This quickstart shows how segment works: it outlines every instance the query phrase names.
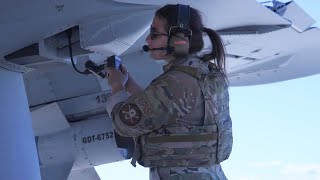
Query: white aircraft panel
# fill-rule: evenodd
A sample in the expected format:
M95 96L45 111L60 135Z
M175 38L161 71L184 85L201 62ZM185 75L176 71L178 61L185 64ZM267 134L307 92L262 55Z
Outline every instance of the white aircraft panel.
M308 76L320 73L319 49L315 47L314 48L308 47L310 48L301 49L291 54L292 55L288 54L284 56L280 56L277 58L273 58L272 61L263 61L256 65L249 68L244 69L237 72L235 74L231 73L229 79L230 85L235 86L245 86L263 84L278 82L296 78ZM266 69L269 65L270 69ZM320 42L318 46L320 48ZM278 62L280 64L275 64Z
M77 25L80 24L104 17L116 14L125 14L142 10L153 9L153 7L129 4L119 3L107 0L103 1L99 0L92 1L82 0L78 0L77 2L64 0L59 1L53 0L44 1L42 0L33 0L26 2L22 2L19 0L10 0L2 3L0 9L0 26L1 42L7 46L0 46L0 55L4 56L29 45L35 43L60 32Z
M25 80L26 87L28 95L29 105L32 106L58 100L89 94L101 91L100 83L98 81L93 75L87 76L76 72L71 65L65 63L52 61L44 64L33 65L32 67L38 70L29 73L24 76ZM84 68L77 64L77 67L83 71Z
M315 20L309 16L306 12L293 1L287 6L287 8L283 16L283 17L287 19L292 23L292 27L301 32L305 31L307 29L315 23Z
M208 27L213 28L217 30L229 28L242 26L257 25L290 25L290 23L275 13L263 6L255 0L201 0L201 2L198 0L180 0L152 0L148 1L142 0L113 0L115 1L125 3L156 5L160 6L168 3L173 4L182 3L189 4L193 7L199 9L204 15L204 22Z
M90 118L85 121L82 121L74 123L70 123L73 131L72 140L73 138L73 154L75 158L75 162L73 166L72 170L78 170L103 164L110 163L126 159L127 151L123 149L118 148L114 131L112 127L111 121L108 116L100 116L98 117Z
M35 110L31 112L33 130L35 136L43 136L48 134L57 132L69 128L70 126L60 108L58 104L56 103L52 103Z
M3 60L1 56L0 61L0 67L1 67L8 70L16 72L26 73L31 71L34 70L34 69L23 66L17 65L19 64L12 63L4 59Z
M0 80L1 84L0 97L1 101L0 102L0 141L1 145L0 156L0 179L5 180L16 180L21 179L40 180L40 176L38 160L32 128L30 123L31 119L26 95L23 80L22 74L20 73L10 71L0 68Z
M249 59L243 59L242 57L242 59L231 56L227 56L226 59L227 59L226 64L226 70L229 75L231 71L232 72L234 71L233 69L247 64L250 63L252 63L253 60L252 59L248 60Z
M130 14L122 14L103 18L93 21L88 22L84 24L80 24L80 30L81 46L91 51L99 52L104 55L110 56L111 55L120 55L124 52L131 46L149 29L152 19L154 11L143 11L137 12ZM136 20L139 19L139 21Z
M287 55L277 57L273 57L271 62L270 59L258 60L254 61L256 62L251 61L251 65L250 63L241 65L241 66L234 67L230 69L229 77L236 76L242 73L248 74L250 73L257 72L257 73L263 70L266 70L279 68L284 66L289 63L290 63L290 61L294 55L291 54Z
M44 73L37 71L32 71L24 76L26 91L28 98L29 106L32 106L37 104L41 104L47 102L51 102L57 99L56 95L52 86L49 79L46 77Z
M229 54L239 56L245 56L245 57L249 56L252 52L261 48L253 43L250 44L250 43L232 41L231 42L230 44L226 46L226 52Z
M262 49L275 49L279 51L279 54L276 54L260 60L256 60L246 64L244 63L240 63L236 66L231 66L229 70L229 78L231 86L238 86L253 85L277 82L320 73L320 63L319 59L320 55L320 30L317 28L313 28L301 33L298 32L291 28L287 28L281 30L261 35L253 35L239 36L238 42L246 42L258 45L262 47ZM228 63L232 64L233 59L228 59Z
M36 138L37 146L38 150L39 162L41 169L41 176L42 180L50 180L67 179L68 176L74 163L73 146L73 140L72 138L73 132L71 128L64 130L57 133L49 134L51 135L40 136Z
M40 169L41 173L41 180L63 180L67 179L68 176L70 172L72 166L72 162L68 162L68 163L57 164L53 164L45 167L41 167Z

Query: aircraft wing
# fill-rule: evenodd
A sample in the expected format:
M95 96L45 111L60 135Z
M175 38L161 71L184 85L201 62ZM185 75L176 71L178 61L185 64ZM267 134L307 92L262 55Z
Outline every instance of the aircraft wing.
M227 59L227 70L230 86L243 86L272 83L311 75L320 73L320 30L316 27L312 27L314 20L294 2L282 3L274 1L272 5L263 5L253 0L200 0L136 0L98 0L90 1L82 0L74 1L52 0L45 1L41 0L23 1L12 0L2 3L0 10L0 33L1 37L0 56L0 67L12 71L23 73L24 85L32 118L41 170L43 179L52 179L69 176L69 179L99 179L92 168L99 165L128 159L132 156L133 148L133 142L132 138L121 137L113 131L105 106L110 96L110 89L105 80L92 74L84 75L76 72L75 68L82 73L85 69L85 64L89 59L98 64L102 64L106 58L112 55L119 55L131 75L143 86L147 86L151 80L161 73L163 64L151 60L146 52L141 51L149 32L149 28L156 9L167 3L186 3L200 10L203 14L205 26L217 30L221 36L226 47ZM205 36L205 47L202 53L209 51L212 45ZM74 60L74 67L71 62L70 51ZM69 44L67 29L69 33Z
M270 9L253 0L238 1L234 0L220 0L216 1L204 0L200 2L189 0L174 1L166 0L155 0L146 2L141 0L119 0L102 2L98 1L89 3L80 1L75 5L71 2L46 2L34 0L38 6L31 6L27 2L20 7L29 7L29 12L14 6L14 1L5 4L2 8L5 15L0 17L2 42L5 46L1 46L0 53L4 58L0 61L3 67L24 71L37 70L56 61L70 63L69 53L65 30L69 28L73 28L72 42L73 46L73 54L80 67L86 60L90 59L101 64L108 56L116 54L131 62L137 59L149 58L143 53L139 53L146 37L155 9L167 3L187 3L203 12L205 26L215 29L221 34L226 45L229 78L231 86L252 85L270 83L307 76L319 73L317 62L319 42L319 28L311 28L315 21L294 2L278 4ZM129 66L128 69L137 69L137 66ZM146 84L150 79L141 80ZM36 7L47 7L47 10ZM209 41L206 49L210 48ZM55 72L53 67L50 72ZM22 65L17 67L13 65Z

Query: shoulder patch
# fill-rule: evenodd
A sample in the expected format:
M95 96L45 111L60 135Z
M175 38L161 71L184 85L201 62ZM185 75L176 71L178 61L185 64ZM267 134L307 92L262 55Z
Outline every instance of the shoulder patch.
M143 115L146 116L147 116L152 113L152 106L149 100L148 100L146 96L142 96L138 97L136 100L135 98L135 102L138 107L142 112Z
M141 117L141 112L136 104L125 104L121 109L119 113L120 120L126 125L129 126L133 126L137 125L140 121Z

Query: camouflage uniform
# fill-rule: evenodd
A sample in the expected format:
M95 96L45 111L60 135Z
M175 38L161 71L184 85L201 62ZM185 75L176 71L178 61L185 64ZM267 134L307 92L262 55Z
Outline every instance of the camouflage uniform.
M124 91L114 94L111 98L107 105L108 112L112 114L112 121L114 129L122 136L135 137L136 147L132 163L135 166L136 159L143 167L150 167L150 179L153 180L167 179L174 180L226 179L219 163L228 158L231 152L232 142L231 119L229 113L229 98L227 86L220 71L211 64L211 66L196 58L189 57L173 61L164 67L164 73L152 81L151 83L142 93L128 97Z

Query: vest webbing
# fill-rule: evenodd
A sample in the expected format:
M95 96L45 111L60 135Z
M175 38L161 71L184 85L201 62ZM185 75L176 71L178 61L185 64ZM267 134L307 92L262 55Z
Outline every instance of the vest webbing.
M165 136L147 137L146 139L146 143L152 143L150 144L161 143L180 142L189 142L206 141L217 140L218 136L217 134L206 134L202 135L183 135L169 136Z
M212 125L213 123L207 121L211 118L208 118L208 114L207 109L208 105L208 101L210 98L208 97L208 93L205 86L204 85L205 81L205 77L209 75L207 74L202 74L199 70L199 69L191 67L183 66L175 66L170 68L172 69L170 70L180 71L190 75L197 79L198 79L200 88L204 98L205 102L205 108L203 125ZM212 73L211 71L210 75Z

